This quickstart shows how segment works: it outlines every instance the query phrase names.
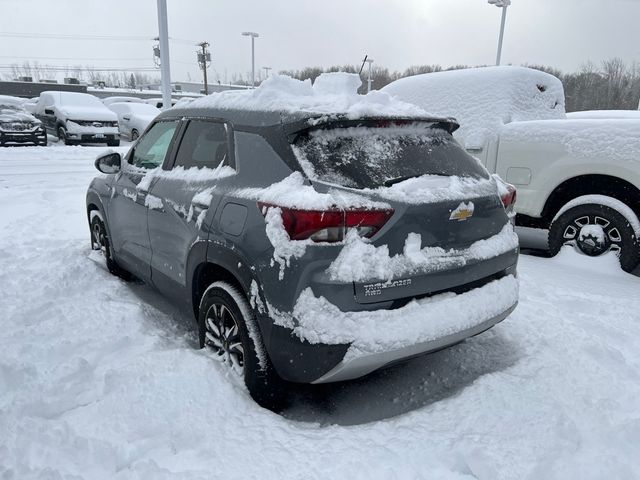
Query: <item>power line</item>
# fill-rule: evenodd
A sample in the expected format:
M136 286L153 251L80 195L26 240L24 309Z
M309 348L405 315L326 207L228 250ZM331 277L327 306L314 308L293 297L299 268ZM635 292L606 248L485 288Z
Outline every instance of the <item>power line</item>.
M116 72L121 71L127 72L134 71L152 71L157 72L157 68L153 67L131 67L127 68L115 67L108 67L100 68L85 66L79 66L51 66L39 67L43 70L58 71L70 71L75 70L90 71L107 72L112 71ZM0 65L0 70L12 70L15 68L25 70L21 65L13 65ZM35 70L38 68L31 67Z
M151 41L158 36L154 35L96 35L74 34L57 34L35 33L9 32L0 32L0 37L19 38L47 39L70 40L98 40L121 41L142 41L146 42ZM192 45L199 43L193 40L171 37L169 39L174 42Z
M84 57L52 57L30 56L0 55L0 58L9 59L23 59L23 61L40 60L65 60L80 61L84 60L97 61L145 61L149 58L126 58L116 57L106 58Z

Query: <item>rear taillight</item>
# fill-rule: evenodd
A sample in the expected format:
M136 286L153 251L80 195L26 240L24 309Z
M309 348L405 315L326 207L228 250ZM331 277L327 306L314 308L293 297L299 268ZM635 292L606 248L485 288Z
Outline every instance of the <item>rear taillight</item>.
M309 239L316 242L338 242L344 240L348 231L356 231L361 237L370 238L378 232L394 213L393 209L377 210L349 209L345 210L336 209L322 210L306 210L283 207L259 202L258 207L265 216L269 208L280 208L283 226L291 240L304 240Z
M514 186L510 184L505 184L505 188L509 191L501 196L501 200L506 210L508 211L512 209L516 201L517 195L516 190Z

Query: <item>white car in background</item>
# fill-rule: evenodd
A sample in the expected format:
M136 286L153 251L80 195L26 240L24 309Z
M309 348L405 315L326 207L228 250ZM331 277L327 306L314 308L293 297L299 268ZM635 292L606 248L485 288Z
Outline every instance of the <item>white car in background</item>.
M120 134L118 128L117 116L110 110L96 97L90 94L73 92L49 91L43 91L40 96L36 105L34 115L45 125L47 132L58 137L59 141L67 145L95 143L105 143L110 146L120 146Z
M120 134L134 141L144 132L146 128L161 111L154 106L146 103L122 102L107 105L110 110L117 114Z
M163 107L163 99L161 98L152 98L150 99L146 99L145 101L146 103L154 106L159 109ZM178 101L179 100L173 99L171 101L171 105L174 106Z
M146 103L145 100L137 97L125 96L112 96L110 97L106 97L101 100L106 107L114 103L123 103L127 102L134 103Z

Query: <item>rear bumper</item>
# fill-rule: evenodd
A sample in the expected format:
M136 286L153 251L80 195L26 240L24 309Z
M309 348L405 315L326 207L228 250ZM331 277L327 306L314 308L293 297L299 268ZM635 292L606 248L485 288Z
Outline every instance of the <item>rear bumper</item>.
M357 378L395 362L441 349L487 330L507 317L518 304L518 285L514 266L497 278L493 275L482 282L475 282L457 291L440 292L432 296L414 299L397 307L347 312L307 289L300 296L292 313L277 312L270 306L269 315L259 317L262 336L270 358L278 374L286 380L303 383L326 383Z
M516 308L517 303L505 311L473 327L434 340L413 345L391 351L376 353L341 362L329 371L311 383L318 384L349 380L361 377L390 364L413 357L437 351L484 332L503 320Z

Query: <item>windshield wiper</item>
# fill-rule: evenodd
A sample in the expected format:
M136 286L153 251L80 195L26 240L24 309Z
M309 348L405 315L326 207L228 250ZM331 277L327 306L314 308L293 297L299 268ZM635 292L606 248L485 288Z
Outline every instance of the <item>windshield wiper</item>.
M444 177L450 177L451 174L444 173L430 174L422 173L418 173L420 174L407 175L391 179L384 181L384 186L389 187L395 184L400 183L404 181L409 179L416 178L426 175L430 175Z

